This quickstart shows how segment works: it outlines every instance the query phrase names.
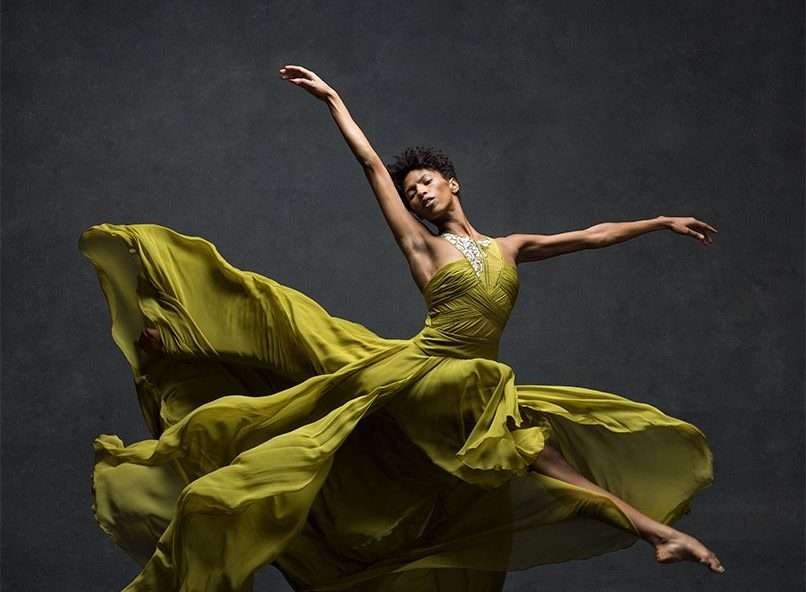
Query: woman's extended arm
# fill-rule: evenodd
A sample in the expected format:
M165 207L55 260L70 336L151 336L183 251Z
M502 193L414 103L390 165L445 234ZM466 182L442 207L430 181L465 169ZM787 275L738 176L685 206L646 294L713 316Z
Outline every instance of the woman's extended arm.
M280 70L281 77L304 89L327 104L338 127L354 155L361 165L398 244L407 255L413 250L420 250L425 242L424 236L429 231L406 209L384 164L352 117L338 93L313 72L300 66L287 65Z
M509 250L514 253L515 261L519 263L539 260L584 249L603 248L638 236L653 231L668 228L677 233L694 237L702 241L704 245L710 244L714 241L709 232L717 233L716 228L692 217L677 217L659 216L653 219L624 222L608 222L597 224L586 229L550 235L528 234L512 234L505 238Z
M702 241L704 245L710 244L714 241L708 232L718 232L714 227L693 217L679 217L659 216L653 219L630 222L608 222L599 224L591 228L595 236L598 235L598 246L607 246L630 239L650 231L668 228L680 234L692 236Z

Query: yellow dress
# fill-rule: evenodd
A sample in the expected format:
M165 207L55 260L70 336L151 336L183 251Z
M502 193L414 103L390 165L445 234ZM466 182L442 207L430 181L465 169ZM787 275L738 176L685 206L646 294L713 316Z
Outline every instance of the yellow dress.
M83 231L78 246L95 268L110 312L112 336L132 368L137 397L152 438L125 445L118 436L103 434L94 439L93 508L98 525L143 568L124 591L214 592L251 590L254 570L273 563L296 591L501 591L506 571L583 558L627 547L639 539L632 523L610 499L530 470L529 465L549 440L580 473L657 520L670 524L688 511L695 493L712 482L712 454L702 431L647 404L584 387L516 384L512 368L497 360L499 341L518 293L518 270L503 260L495 239L483 245L480 275L466 256L441 267L423 290L428 314L423 330L408 339L385 339L359 324L331 315L307 295L262 275L232 267L210 242L154 224L100 224ZM158 328L166 352L155 355L134 345L144 326Z

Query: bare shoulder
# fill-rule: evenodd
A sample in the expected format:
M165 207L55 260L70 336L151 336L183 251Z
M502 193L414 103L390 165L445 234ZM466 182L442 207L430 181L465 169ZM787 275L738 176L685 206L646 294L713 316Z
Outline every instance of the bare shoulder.
M443 257L440 256L440 241L444 242L425 228L425 232L419 235L416 239L409 242L407 246L403 250L408 263L411 275L421 292L435 272L442 264Z
M517 266L517 257L521 246L521 242L519 239L519 235L512 234L506 236L496 237L492 237L498 244L501 255L505 262L513 266Z

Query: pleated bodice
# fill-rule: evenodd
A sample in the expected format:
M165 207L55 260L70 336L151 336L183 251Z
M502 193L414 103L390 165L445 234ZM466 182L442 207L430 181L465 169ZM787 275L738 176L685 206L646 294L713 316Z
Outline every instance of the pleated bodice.
M518 295L519 283L517 268L504 260L495 238L477 242L481 263L478 274L473 264L473 257L460 250L464 257L445 264L434 274L422 291L428 311L423 330L413 338L426 354L452 357L497 359L500 339Z

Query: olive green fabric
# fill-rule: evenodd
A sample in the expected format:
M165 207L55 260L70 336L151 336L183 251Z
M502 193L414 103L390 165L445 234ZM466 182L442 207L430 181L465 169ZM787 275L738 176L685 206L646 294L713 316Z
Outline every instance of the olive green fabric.
M154 224L100 224L83 231L78 247L94 266L111 315L111 335L129 363L143 416L153 438L125 445L116 435L102 434L94 441L93 508L98 525L143 568L124 591L250 591L255 569L272 562L297 591L501 591L507 571L596 555L626 547L638 540L633 524L608 498L530 470L530 464L549 441L579 472L657 520L670 524L689 510L694 493L712 482L712 454L701 430L654 407L605 392L574 386L516 384L512 368L497 360L499 341L519 290L517 269L503 260L496 240L485 246L486 262L480 278L463 256L440 268L423 291L428 314L422 331L408 339L384 339L360 324L331 315L305 294L262 275L232 267L210 242ZM134 345L144 327L158 328L166 351L156 355Z

